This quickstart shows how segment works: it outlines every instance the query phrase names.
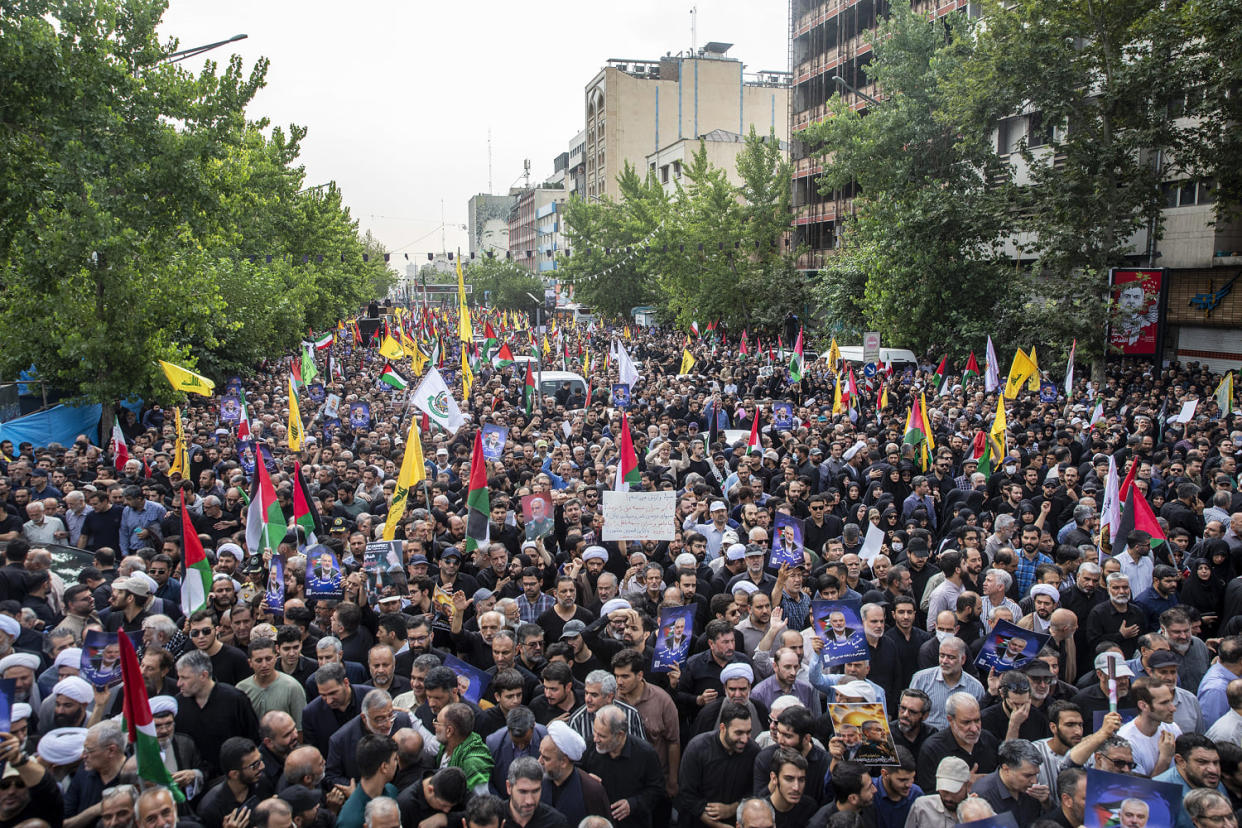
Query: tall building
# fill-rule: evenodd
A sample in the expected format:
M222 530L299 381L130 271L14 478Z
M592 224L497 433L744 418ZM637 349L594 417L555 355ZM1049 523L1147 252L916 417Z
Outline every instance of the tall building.
M746 135L752 127L762 136L773 132L780 141L788 141L788 74L783 71L763 71L748 77L740 60L726 56L731 44L712 42L690 55L667 56L655 60L611 59L585 87L585 198L619 197L617 178L627 162L644 176L648 156L681 139L696 138L718 129Z
M707 162L712 166L724 171L729 183L738 186L743 183L737 169L737 159L745 147L746 136L725 130L714 130L702 136L677 140L646 157L647 166L668 193L674 193L684 171L701 148L705 149ZM788 143L782 141L779 146L783 153L788 153Z
M549 187L545 186L518 191L508 219L508 251L512 260L532 273L542 273L556 269L555 255L561 248L561 210L568 196L566 189Z
M469 253L477 255L489 252L503 256L509 249L509 214L515 202L516 195L512 192L508 195L477 194L468 200L468 217Z

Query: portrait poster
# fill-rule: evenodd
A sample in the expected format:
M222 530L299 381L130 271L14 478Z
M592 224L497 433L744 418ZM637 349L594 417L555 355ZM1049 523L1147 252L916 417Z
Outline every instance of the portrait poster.
M339 415L341 399L338 394L333 393L326 395L324 403L323 414L326 419L339 419Z
M469 684L462 691L462 697L477 705L487 691L492 677L485 672L451 655L446 655L443 665L453 670L459 678L459 687L464 679Z
M226 381L225 388L226 393L231 394L237 394L242 390L243 384L242 379L238 376L232 376Z
M674 666L684 662L689 653L689 647L695 633L694 624L695 605L678 607L664 607L659 610L658 626L652 659L652 672L667 672Z
M235 394L229 394L224 396L221 401L219 418L222 423L229 423L235 425L239 423L241 418L241 402L239 397Z
M1164 271L1160 269L1135 270L1113 269L1110 273L1111 293L1114 309L1109 331L1109 344L1113 350L1128 356L1151 356L1156 354L1161 319L1162 293L1164 286Z
M1181 785L1159 782L1144 777L1119 774L1088 768L1085 801L1084 828L1173 828L1182 805L1183 791Z
M550 493L543 492L524 496L520 499L525 529L525 536L527 540L537 540L553 533L554 527L554 513Z
M1006 811L986 818L963 823L957 823L953 828L1019 828L1015 816L1010 812Z
M812 600L811 605L811 621L813 630L824 643L821 653L822 663L824 667L870 659L870 655L860 616L860 602L855 600Z
M350 404L349 409L349 420L351 428L356 429L370 429L371 413L369 403L363 402L355 402Z
M507 439L507 431L504 427L493 424L482 425L482 453L485 458L492 461L500 461Z
M383 586L394 584L393 573L403 573L403 542L398 540L391 541L376 541L367 543L364 554L363 567L372 595L379 595Z
M96 687L110 687L121 683L122 679L118 633L114 632L110 633L98 630L87 631L84 638L80 666L80 676ZM129 634L136 647L141 646L143 634L141 630Z
M629 383L614 383L612 386L612 400L613 406L624 411L630 407L631 399L631 391Z
M1020 667L1034 658L1039 651L1050 639L1050 634L1025 629L1006 620L1000 620L987 634L983 645L974 664L985 674L989 671L1004 672Z
M343 596L343 576L341 564L330 548L320 543L306 550L307 567L306 576L306 590L309 598L324 600L341 600Z
M773 427L778 430L788 430L794 427L793 408L791 404L786 402L778 402L773 405Z
M271 612L283 615L283 609L285 593L284 574L284 563L280 555L272 555L269 565L268 575L265 592L265 603Z
M794 566L801 566L805 564L804 551L804 520L779 512L775 516L772 537L772 549L769 561L771 567L778 568L783 564Z
M323 426L323 432L326 440L330 441L335 433L340 430L342 425L340 420L336 418L329 418L324 421Z
M883 703L829 703L827 707L832 724L834 735L841 737L845 745L848 759L869 766L889 766L898 764L895 742L890 731Z
M314 382L307 386L309 398L316 404L322 404L325 400L325 389L322 382Z

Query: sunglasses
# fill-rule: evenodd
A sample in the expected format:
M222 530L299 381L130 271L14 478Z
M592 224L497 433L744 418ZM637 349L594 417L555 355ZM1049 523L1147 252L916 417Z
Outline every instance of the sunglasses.
M209 628L204 628L202 629L191 629L188 635L192 638L204 637L210 634L214 631Z

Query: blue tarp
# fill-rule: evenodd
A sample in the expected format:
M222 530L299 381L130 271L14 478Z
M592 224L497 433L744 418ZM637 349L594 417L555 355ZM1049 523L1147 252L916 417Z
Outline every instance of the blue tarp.
M68 447L78 435L85 434L92 443L96 443L102 408L99 404L80 407L58 405L43 411L0 424L0 440L11 440L16 447L26 440L36 447L43 447L54 441Z

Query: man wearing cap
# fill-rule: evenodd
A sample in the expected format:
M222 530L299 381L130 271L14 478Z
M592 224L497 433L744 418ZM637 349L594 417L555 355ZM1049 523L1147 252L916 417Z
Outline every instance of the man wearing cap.
M1204 733L1210 724L1205 722L1196 694L1178 685L1181 658L1169 649L1156 649L1147 654L1144 666L1148 675L1172 689L1174 693L1175 711L1173 721L1184 733Z
M101 621L106 632L116 632L121 629L127 632L141 631L142 622L149 614L147 607L149 603L150 589L145 578L136 573L128 577L118 578L112 585L112 591L108 610L101 614Z
M683 531L689 532L693 531L703 535L707 543L706 560L713 560L721 555L721 545L724 534L730 527L727 504L720 500L712 500L709 505L703 501L699 503L696 511L685 518L682 525ZM699 522L705 511L709 517L710 522L704 523Z
M776 578L765 570L767 555L767 549L756 542L746 545L744 559L745 569L742 573L731 578L725 588L731 593L739 582L748 581L755 585L760 591L771 594L776 585Z
M580 735L562 721L552 721L539 745L538 759L544 773L541 801L563 814L571 826L577 826L586 816L608 817L610 808L609 798L602 784L595 778L576 766L586 751L587 742Z
M1111 661L1116 682L1117 710L1135 707L1130 691L1130 683L1135 674L1126 663L1122 655L1114 650L1098 654L1094 662L1096 682L1089 687L1077 693L1071 700L1082 710L1085 732L1093 731L1093 719L1095 711L1106 711L1110 709L1108 689L1109 678L1108 669Z

